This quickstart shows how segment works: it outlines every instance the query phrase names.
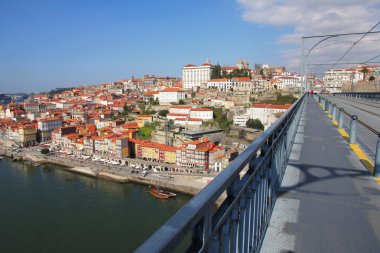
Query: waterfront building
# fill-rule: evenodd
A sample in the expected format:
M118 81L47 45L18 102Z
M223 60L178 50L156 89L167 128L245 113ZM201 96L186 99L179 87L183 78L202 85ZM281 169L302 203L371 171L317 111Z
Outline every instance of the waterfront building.
M52 140L51 139L51 133L52 131L61 127L62 127L62 119L59 117L51 117L53 118L49 118L39 119L37 124L38 124L38 138L40 142L44 142Z
M177 149L177 156L176 161L178 166L197 169L202 170L209 170L209 157L210 151L217 147L206 138L202 138L197 140L185 143Z
M27 124L29 125L24 125L19 128L19 135L20 145L23 147L27 147L36 145L37 139L37 131L36 127L32 124Z
M175 164L176 162L176 148L172 146L169 146L164 144L156 143L148 141L144 141L146 142L141 142L137 147L137 158L150 161L164 163Z
M210 60L207 59L205 63L199 66L193 65L194 64L189 64L183 67L182 70L182 77L183 87L184 89L188 89L195 90L203 84L206 84L211 78L212 71L214 67L215 66L211 65Z

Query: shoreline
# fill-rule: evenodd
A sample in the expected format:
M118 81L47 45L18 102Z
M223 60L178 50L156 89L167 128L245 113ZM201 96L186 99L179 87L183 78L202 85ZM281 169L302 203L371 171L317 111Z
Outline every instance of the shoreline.
M70 172L92 177L111 181L119 183L134 183L152 186L181 193L187 195L195 196L198 193L214 178L213 176L197 175L182 175L170 174L170 176L157 173L150 173L144 177L143 175L133 174L121 167L116 171L105 165L94 164L94 166L85 166L79 161L68 159L64 159L56 157L39 154L34 154L30 152L17 153L13 151L0 148L0 155L6 156L18 161L20 161L34 165L46 164L47 163L59 165L65 170ZM224 199L222 194L220 199Z

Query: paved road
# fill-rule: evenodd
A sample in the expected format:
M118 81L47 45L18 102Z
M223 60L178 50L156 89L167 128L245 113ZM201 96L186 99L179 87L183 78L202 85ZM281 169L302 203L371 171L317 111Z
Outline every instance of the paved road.
M378 132L380 132L380 105L379 101L368 100L362 99L356 99L352 98L340 97L329 95L331 96L323 96L327 99L333 103L337 104L338 107L343 108L352 115L358 115L359 119L367 124Z
M344 108L350 115L357 115L359 119L367 124L379 132L380 132L380 116L376 116L380 114L380 101L374 101L362 99L357 99L341 97L328 96L324 96L325 98L334 103L340 108ZM376 152L377 136L371 131L362 125L358 123L357 132L357 142L368 155L373 162L375 157ZM343 127L349 134L350 127L350 123L351 119L344 113L344 123Z
M261 253L305 252L312 253L326 252L367 253L379 252L380 246L380 187L359 160L322 110L314 99L307 97L306 102L288 164L262 248Z

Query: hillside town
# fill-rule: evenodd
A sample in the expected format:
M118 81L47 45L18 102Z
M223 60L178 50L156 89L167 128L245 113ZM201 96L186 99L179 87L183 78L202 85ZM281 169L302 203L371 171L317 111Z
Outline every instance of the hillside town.
M279 118L291 105L301 93L301 74L287 71L283 66L256 65L251 69L247 61L239 60L236 65L230 66L213 65L208 58L202 65L188 64L182 67L182 78L147 75L93 86L83 86L72 88L58 88L46 93L32 94L22 102L11 101L0 108L0 144L12 148L26 148L40 145L51 153L57 152L95 159L105 159L110 162L119 163L123 159L136 159L175 166L180 172L221 172L252 141Z

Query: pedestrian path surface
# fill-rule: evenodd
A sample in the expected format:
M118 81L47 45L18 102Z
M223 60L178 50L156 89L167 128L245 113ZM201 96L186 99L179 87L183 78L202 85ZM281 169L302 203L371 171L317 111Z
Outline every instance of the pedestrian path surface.
M288 164L271 219L261 250L262 253L319 252L355 252L367 253L380 252L380 187L362 164L332 123L313 98L306 97L305 104Z

